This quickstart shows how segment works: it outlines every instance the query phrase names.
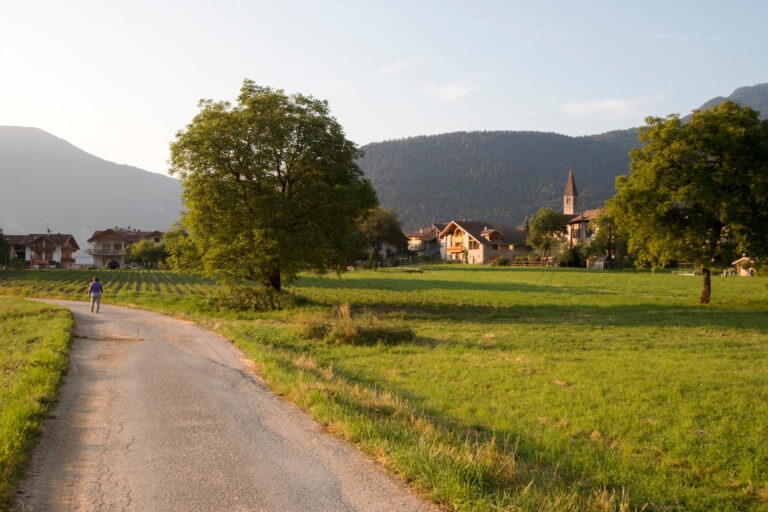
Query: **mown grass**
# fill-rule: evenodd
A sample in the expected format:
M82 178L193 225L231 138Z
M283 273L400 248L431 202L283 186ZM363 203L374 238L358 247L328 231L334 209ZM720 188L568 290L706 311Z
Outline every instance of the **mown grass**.
M220 314L205 308L212 286L199 281L196 295L180 295L162 288L104 295L106 299L189 314L227 334L252 357L274 390L305 408L332 431L351 440L437 502L461 510L768 510L768 305L765 279L730 278L713 281L713 304L698 306L699 278L659 273L442 266L424 268L422 273L388 272L352 272L341 279L304 276L290 290L310 303L299 310L260 314ZM41 278L35 291L26 282L28 274L12 277L0 273L0 290L16 287L26 293L61 294L58 277ZM157 279L182 280L173 274L157 273ZM82 292L88 279L81 274Z
M71 314L64 309L17 299L0 297L0 510L9 507L15 484L43 422L44 417L55 397L62 376L66 368L72 324Z

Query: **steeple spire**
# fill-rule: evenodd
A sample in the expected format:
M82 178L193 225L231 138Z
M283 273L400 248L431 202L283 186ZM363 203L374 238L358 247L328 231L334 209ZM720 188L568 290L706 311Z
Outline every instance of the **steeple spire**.
M569 215L576 215L577 210L578 194L575 183L572 166L570 166L567 182L564 194L563 213Z

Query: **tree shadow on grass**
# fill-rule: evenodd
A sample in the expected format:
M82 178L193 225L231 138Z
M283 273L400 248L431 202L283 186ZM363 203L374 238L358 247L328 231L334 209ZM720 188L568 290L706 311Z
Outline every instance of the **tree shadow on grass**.
M440 301L434 297L425 300L416 293L395 302L380 303L372 302L353 305L355 311L363 310L407 321L445 322L447 326L465 323L485 323L490 325L523 324L565 325L603 327L691 327L745 331L768 333L768 313L767 309L688 305L676 305L653 303L620 304L604 305L551 303L507 305L459 304ZM335 301L313 298L306 301L310 304L332 307L336 305Z
M318 288L333 290L372 290L419 293L424 290L436 290L478 292L523 292L527 293L575 295L620 295L619 291L586 289L581 286L560 285L556 286L511 281L507 282L488 282L466 281L438 280L417 278L411 279L405 282L395 279L368 277L357 279L339 279L311 276L302 278L292 284L291 288L298 291L303 289Z

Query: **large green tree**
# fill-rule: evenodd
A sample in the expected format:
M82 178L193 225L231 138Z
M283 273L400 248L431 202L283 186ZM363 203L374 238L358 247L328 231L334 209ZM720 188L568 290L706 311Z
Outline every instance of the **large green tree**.
M594 224L594 235L588 247L588 253L592 256L604 256L610 261L610 265L614 265L616 261L624 258L627 251L627 243L626 236L619 231L616 220L608 211L603 210L592 223Z
M608 201L608 207L619 228L628 237L628 250L636 255L638 264L660 268L676 260L694 262L701 266L703 278L700 302L705 305L711 301L711 269L727 265L742 253L758 257L768 255L768 210L765 205L768 194L768 121L761 121L756 111L731 102L724 102L718 106L702 111L695 111L687 123L676 114L663 118L649 117L640 132L641 147L631 151L630 175L617 177L617 194Z
M566 234L567 223L572 216L558 212L548 207L544 207L539 210L535 216L528 221L528 226L529 234L526 241L527 244L537 249L542 258L547 257L552 250L558 246L559 242Z
M180 176L187 213L182 221L190 240L195 246L203 273L236 282L256 281L278 290L301 270L310 268L320 272L343 269L360 215L377 204L375 192L354 161L362 155L355 144L346 139L342 127L330 114L327 102L299 94L292 95L245 80L235 106L225 101L201 100L199 112L185 129L178 132L171 146L171 174Z
M402 230L397 214L392 210L377 208L372 210L361 220L359 229L362 237L370 253L374 269L377 269L381 256L382 248L387 244L399 250L407 247L407 239Z
M146 268L157 268L158 264L166 258L166 250L164 244L159 244L150 239L143 239L126 246L124 257L125 261L129 263L141 264Z

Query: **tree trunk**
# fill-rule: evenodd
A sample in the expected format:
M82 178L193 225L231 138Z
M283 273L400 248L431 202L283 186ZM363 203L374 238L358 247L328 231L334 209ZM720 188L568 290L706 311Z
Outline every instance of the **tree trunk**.
M700 300L700 304L709 304L711 295L711 288L710 269L706 268L702 268L702 290Z
M271 273L269 277L269 281L270 285L273 289L277 291L281 291L281 276L279 266L271 271Z

